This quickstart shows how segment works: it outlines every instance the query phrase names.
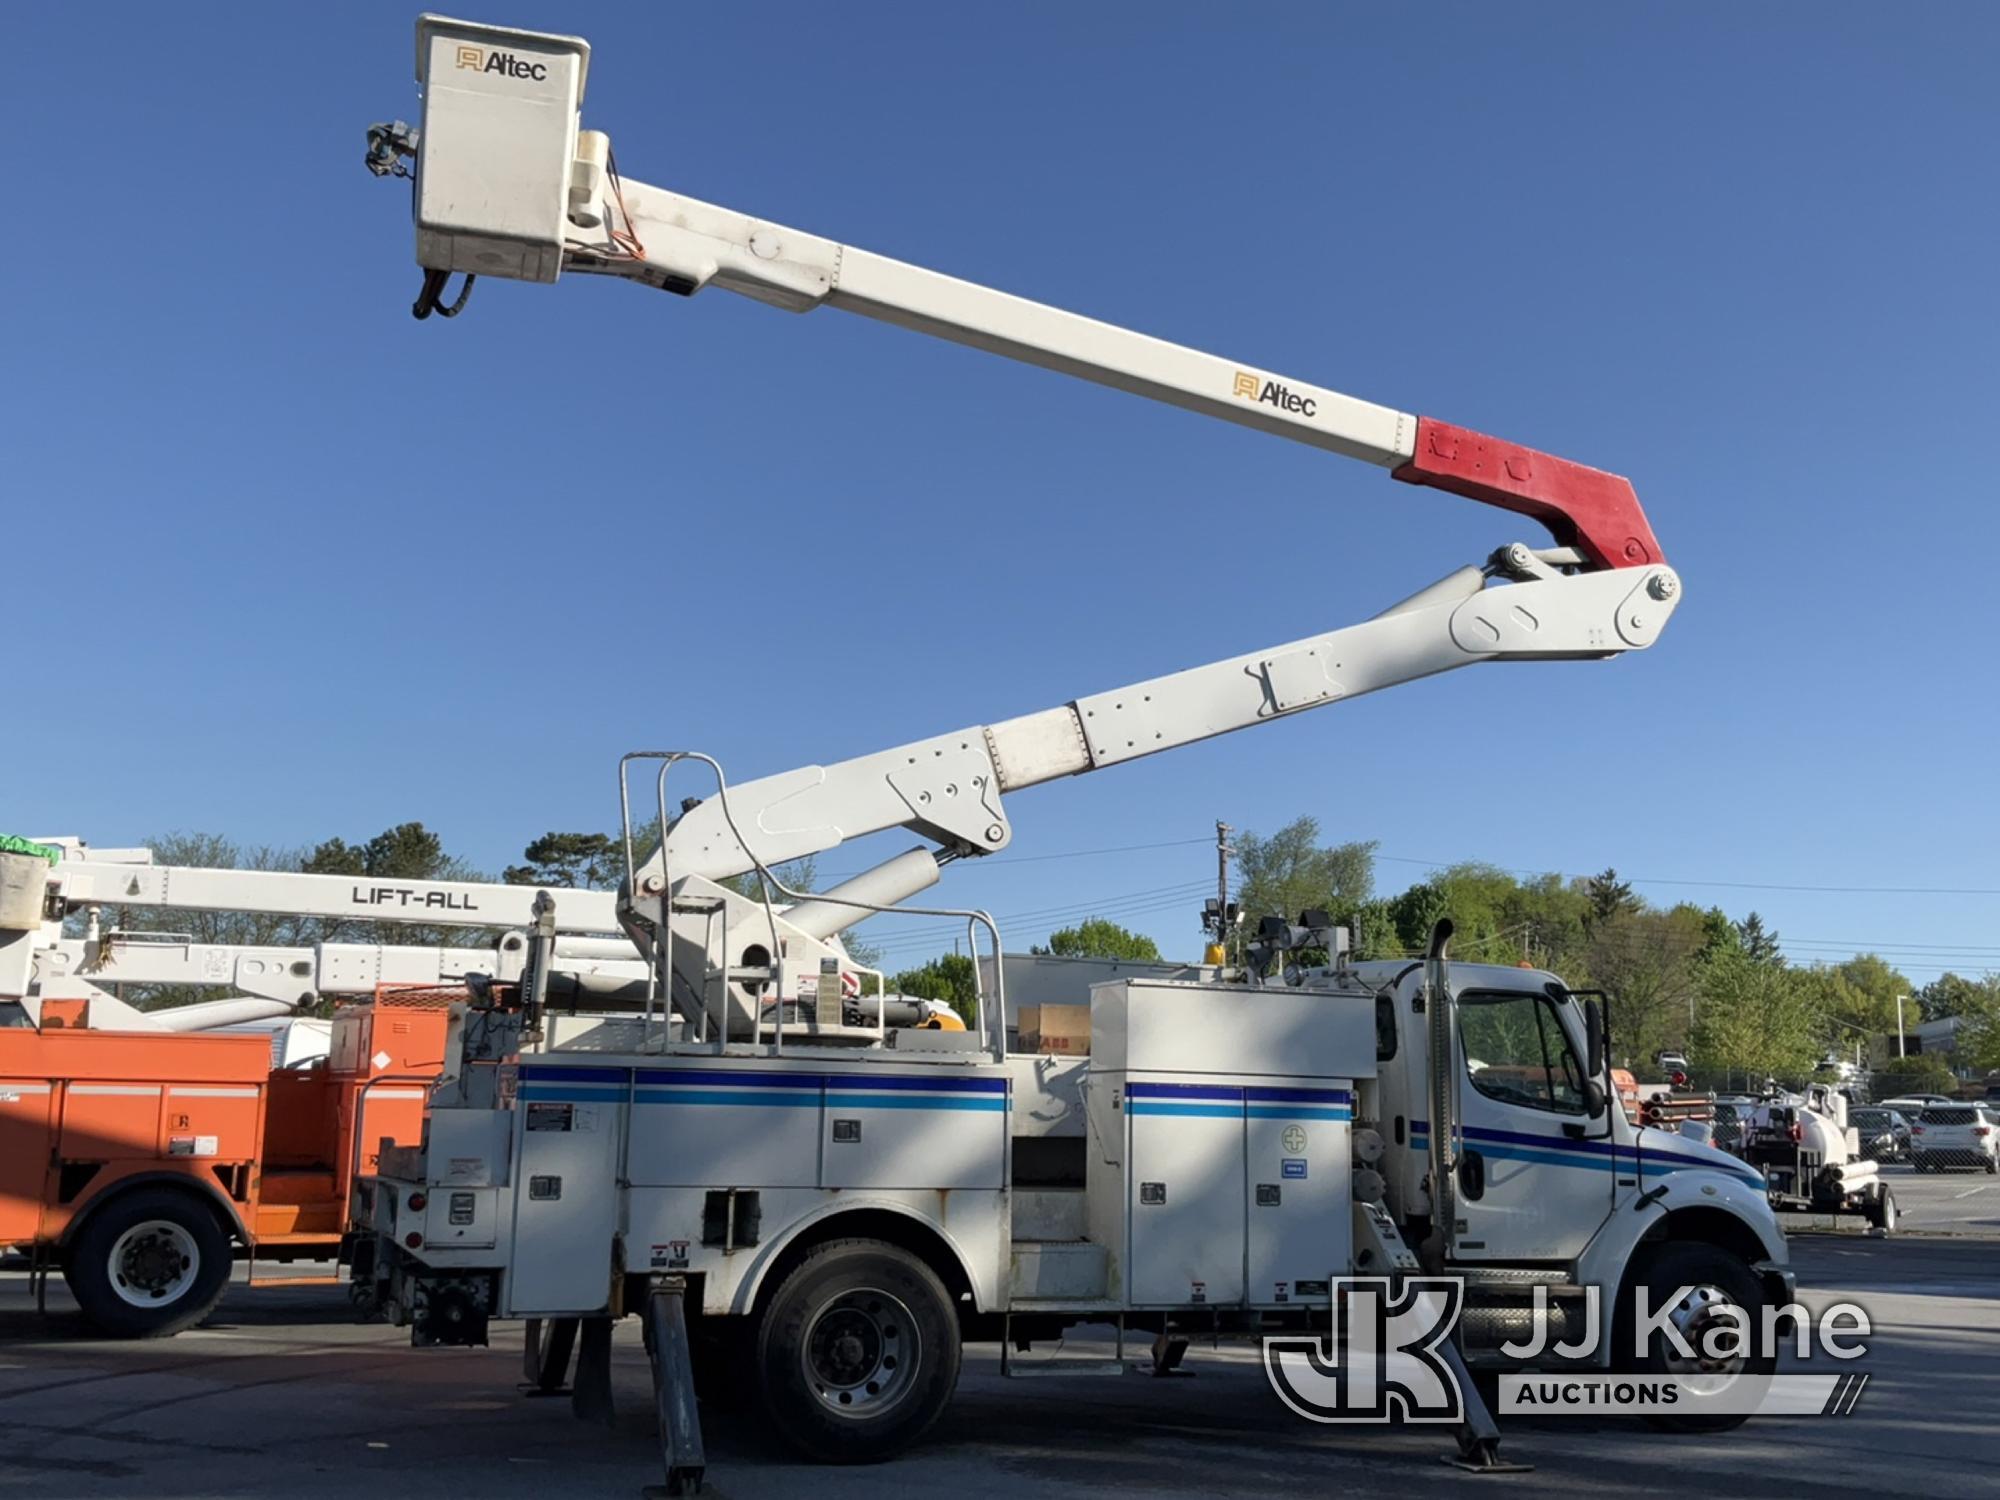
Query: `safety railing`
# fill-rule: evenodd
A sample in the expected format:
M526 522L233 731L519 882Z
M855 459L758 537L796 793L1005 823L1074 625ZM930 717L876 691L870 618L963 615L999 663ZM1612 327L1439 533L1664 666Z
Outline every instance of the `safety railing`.
M709 975L705 953L698 1035L689 1039L684 1019L683 1037L722 1051L727 1044L729 999L732 984L755 985L749 993L753 1035L761 1039L768 1004L774 1052L783 1052L788 998L784 954L775 898L794 904L816 899L813 893L789 888L746 841L731 811L726 776L717 760L697 750L630 751L619 759L619 786L626 899L633 904L658 897L660 918L655 934L647 984L645 1035L650 1042L654 1003L660 1001L667 1040L671 1040L675 971L673 967L675 884L670 864L669 837L672 827L666 792L669 773L679 763L692 760L708 767L715 779L717 802L724 822L758 879L760 902L770 937L767 970L732 966L725 911L719 1006L711 1008L707 999ZM883 905L843 894L837 904L871 914L963 919L967 922L968 948L972 956L975 1017L992 1057L1003 1060L1006 1053L1004 977L1001 936L989 913L974 909ZM651 857L643 886L633 838L629 768L634 761L659 761L655 787L661 843ZM876 1033L886 1035L886 982L878 971L865 970L876 977ZM992 997L990 1005L979 959L979 933L983 928L991 948Z

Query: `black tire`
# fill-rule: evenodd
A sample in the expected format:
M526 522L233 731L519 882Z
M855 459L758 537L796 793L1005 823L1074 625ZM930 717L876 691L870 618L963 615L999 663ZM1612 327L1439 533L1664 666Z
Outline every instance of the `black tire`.
M1899 1212L1893 1194L1885 1183L1878 1183L1864 1205L1863 1213L1870 1226L1881 1231L1886 1235L1895 1233L1899 1219Z
M785 1277L763 1312L756 1338L755 1363L758 1394L776 1432L805 1457L827 1463L868 1463L888 1459L918 1440L942 1414L955 1388L961 1360L960 1332L953 1302L937 1273L912 1253L883 1241L854 1238L817 1246Z
M167 1337L200 1322L221 1298L231 1269L230 1239L213 1209L192 1191L155 1186L123 1194L93 1211L68 1247L64 1262L65 1278L86 1319L112 1337L132 1339Z
M1683 1286L1701 1289L1741 1307L1748 1314L1753 1338L1761 1331L1765 1298L1760 1280L1741 1259L1717 1247L1699 1243L1661 1243L1637 1259L1619 1298L1615 1335L1621 1372L1659 1376L1677 1373L1697 1374L1679 1362L1664 1330L1655 1333L1644 1348L1632 1348L1638 1290L1646 1289L1648 1311L1657 1311L1671 1294ZM1732 1429L1747 1421L1747 1414L1685 1412L1648 1414L1644 1421L1661 1431L1711 1434ZM1737 1366L1743 1374L1769 1374L1775 1367L1774 1353L1762 1352Z

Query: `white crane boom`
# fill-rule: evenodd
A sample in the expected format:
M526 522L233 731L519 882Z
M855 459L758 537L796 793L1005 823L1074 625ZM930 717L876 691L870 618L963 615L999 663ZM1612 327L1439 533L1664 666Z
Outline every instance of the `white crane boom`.
M563 271L616 276L686 296L716 286L792 312L833 306L1388 467L1397 478L1453 491L1542 521L1560 545L1540 552L1517 542L1359 625L1099 693L1035 714L966 729L827 766L805 766L731 788L728 807L702 803L674 822L662 852L671 875L722 878L901 825L960 853L995 853L1011 840L1002 793L1136 758L1477 661L1605 657L1651 645L1678 601L1679 587L1626 480L1515 445L1011 295L619 176L605 135L579 127L590 49L581 39L425 16L417 24L417 74L425 92L421 134L399 124L371 130L370 168L402 174L401 156L414 156L418 259L427 275L416 313L457 314L441 297L451 272L553 283Z

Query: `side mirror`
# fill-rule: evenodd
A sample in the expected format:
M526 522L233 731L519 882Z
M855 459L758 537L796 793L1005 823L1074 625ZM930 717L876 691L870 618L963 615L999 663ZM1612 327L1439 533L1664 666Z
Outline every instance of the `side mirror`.
M1596 1119L1604 1113L1608 1103L1607 1093L1602 1085L1606 1064L1606 1037L1603 1004L1597 998L1584 1001L1586 1045L1586 1071L1588 1082L1586 1093L1591 1118Z

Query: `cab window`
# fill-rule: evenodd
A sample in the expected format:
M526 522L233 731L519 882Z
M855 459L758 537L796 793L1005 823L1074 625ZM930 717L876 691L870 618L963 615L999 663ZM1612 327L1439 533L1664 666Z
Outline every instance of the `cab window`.
M1470 992L1459 998L1459 1028L1462 1050L1471 1083L1482 1094L1497 1101L1554 1112L1583 1114L1585 1109L1582 1069L1561 1025L1554 1002L1546 995L1526 993Z

